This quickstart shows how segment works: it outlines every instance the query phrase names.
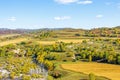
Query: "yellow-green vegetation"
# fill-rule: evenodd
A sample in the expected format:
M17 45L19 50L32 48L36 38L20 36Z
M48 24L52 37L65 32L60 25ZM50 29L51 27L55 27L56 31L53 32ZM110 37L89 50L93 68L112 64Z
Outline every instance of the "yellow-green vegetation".
M4 45L12 44L19 43L23 41L27 41L29 39L25 38L19 38L15 39L6 41L0 42L0 46L6 46Z
M11 40L19 38L22 38L22 35L20 34L2 34L4 35L0 35L0 42L8 41Z
M26 34L18 35L9 35L3 36L3 39L0 39L0 69L1 67L4 72L4 68L8 73L8 77L5 77L5 75L1 76L2 79L7 78L15 79L18 77L23 79L24 80L28 80L36 78L37 79L47 77L43 75L42 76L41 72L45 72L46 76L47 74L49 75L48 80L50 79L59 80L59 79L64 80L74 80L72 79L79 80L111 80L109 79L118 80L119 78L120 72L120 66L118 66L120 63L120 53L119 55L120 49L120 39L117 38L120 36L119 30L106 29L102 28L104 29L83 30L79 29L73 29L53 30L40 30ZM102 63L97 63L97 62L101 62ZM109 63L110 64L105 64L105 63ZM85 62L80 62L83 61ZM37 72L39 71L40 73ZM103 76L105 77L100 77Z
M54 78L50 76L48 76L48 80L54 80L52 79L57 80L89 80L89 75L83 73L70 70L64 69L61 67L61 64L66 64L71 63L75 64L75 62L55 62L56 64L55 63L56 67L54 71L61 74L62 76L58 78ZM104 77L98 76L93 76L97 79L95 80L109 80L109 79Z
M7 34L5 35L1 35L0 38L4 38L9 37L18 36L22 34Z
M69 43L80 43L84 40L90 40L88 39L59 39L58 42L62 42Z
M88 41L90 39L59 39L52 41L46 40L48 41L41 40L37 40L35 41L43 45L51 45L56 43L57 42L72 43L80 43L84 40Z
M62 39L60 38L65 39L69 39L84 38L90 38L97 37L95 38L100 37L105 37L114 38L118 38L120 35L120 30L119 25L118 27L110 28L104 28L106 27L102 28L97 28L89 30L81 29L77 29L67 28L55 30L46 30L48 29L44 30L39 30L33 33L34 34L34 38L40 39L47 38L58 38Z
M94 73L95 75L102 76L109 78L113 80L119 80L120 78L120 66L118 65L106 64L102 63L90 62L79 62L75 63L71 63L65 64L61 64L61 66L63 69L70 70L72 71L86 73L84 74Z
M35 41L38 43L44 45L48 45L55 44L56 41Z
M87 41L90 39L62 39L48 40L44 40L30 39L28 40L27 36L25 39L25 37L23 38L18 38L5 41L0 42L0 46L4 46L10 44L21 43L19 42L26 41L30 41L30 40L38 43L44 45L51 45L56 43L57 42L71 43L80 43L84 40L88 40Z

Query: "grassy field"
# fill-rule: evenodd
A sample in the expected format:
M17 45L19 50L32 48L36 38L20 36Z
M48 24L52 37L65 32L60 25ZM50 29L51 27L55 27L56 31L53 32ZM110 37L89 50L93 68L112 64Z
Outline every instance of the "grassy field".
M4 45L12 44L19 43L23 41L27 41L29 39L25 38L19 38L15 39L6 41L0 42L0 46L6 46Z
M61 64L61 67L64 69L78 72L82 72L86 74L93 73L98 76L103 76L109 78L113 80L120 80L120 66L118 65L106 64L102 63L90 62L79 62L75 63L71 63L65 64Z
M30 39L30 41L34 41L40 44L45 45L51 45L57 43L55 42L59 42L72 43L70 42L75 43L80 43L84 40L89 40L87 39L61 39L49 41L50 40L44 41L45 40L40 40ZM16 38L18 39L14 39L0 42L0 46L9 45L7 44L12 44L19 43L23 41L28 41L28 39L26 38Z
M86 74L79 72L68 70L61 68L61 64L76 63L74 62L56 62L56 66L55 70L59 70L60 71L63 73L61 78L55 79L53 80L89 80L89 76ZM104 77L98 76L96 76L96 80L111 80L109 79Z
M11 37L15 36L19 36L21 34L7 34L5 35L0 35L0 38Z
M71 43L71 42L74 43L80 43L84 40L90 40L88 39L59 39L58 42L60 42Z
M44 45L48 45L55 44L55 42L59 42L70 43L80 43L84 40L90 40L88 39L59 39L57 40L52 41L46 40L48 41L40 40L42 41L38 40L35 42L37 42Z
M72 43L70 42L75 43L80 43L84 40L90 40L88 39L63 39L49 40L39 40L33 39L29 39L31 41L33 41L43 45L51 45L57 43L55 42L59 42ZM19 43L23 41L27 41L28 39L28 38L18 38L10 40L0 42L0 46L9 45L7 44L12 44ZM12 35L11 34L11 36L12 36Z
M38 43L44 45L50 45L55 44L56 41L35 41Z

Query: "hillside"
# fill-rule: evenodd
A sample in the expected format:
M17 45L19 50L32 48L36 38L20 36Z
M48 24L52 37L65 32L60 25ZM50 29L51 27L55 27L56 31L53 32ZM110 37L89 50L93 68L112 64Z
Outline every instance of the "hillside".
M0 35L7 34L22 34L30 31L32 30L26 29L10 29L4 28L0 28Z
M66 80L73 80L73 78L76 78L76 80L90 80L91 77L88 75L92 75L97 80L111 80L109 79L119 80L119 76L120 54L120 38L119 40L120 32L120 27L115 27L113 28L98 28L89 30L79 29L66 28L60 29L47 29L27 30L17 30L5 29L1 29L0 44L0 70L1 74L0 75L0 79L12 79L21 80L19 79L27 80L36 79L40 80L42 79L46 80L47 76L49 80L59 80L57 79ZM78 70L79 67L83 67L85 63L86 66L84 68L80 68L80 70ZM93 67L87 69L91 66L91 62ZM100 68L102 67L100 66L108 66L106 67ZM2 73L4 73L4 71L6 71L6 75ZM92 68L96 70L95 71L91 70ZM100 65L97 68L96 65ZM116 65L115 67L111 65ZM119 75L114 75L115 73ZM105 72L100 72L100 71L104 71ZM23 33L21 32L19 31L23 31ZM118 73L115 72L118 71ZM70 65L71 67L68 66ZM111 68L106 68L109 67Z
M103 37L115 38L119 38L120 36L120 26L116 26L118 27L108 28L104 28L106 27L100 28L95 28L90 30L80 29L65 28L61 29L42 29L32 32L31 35L32 36L35 38L41 39L42 37L42 39L45 38L54 38L52 39L58 38L71 39L69 38L74 39L79 38L77 39L82 38L90 38L97 37L101 37L105 38Z

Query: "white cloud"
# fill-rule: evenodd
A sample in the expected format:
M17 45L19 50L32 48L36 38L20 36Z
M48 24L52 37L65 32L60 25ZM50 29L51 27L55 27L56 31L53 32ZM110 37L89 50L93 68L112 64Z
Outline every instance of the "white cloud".
M59 17L54 17L54 20L67 20L72 18L69 16L57 16Z
M16 17L10 17L9 19L8 17L8 21L16 21Z
M94 2L90 0L85 0L83 1L76 2L79 4L85 4L83 5L88 4L92 4Z
M78 2L80 0L55 0L55 2L57 2L61 4L66 4Z
M104 16L100 14L95 16L97 17L95 18L102 18Z
M83 4L92 4L94 2L91 0L53 0L56 2L62 4L68 4L72 3Z

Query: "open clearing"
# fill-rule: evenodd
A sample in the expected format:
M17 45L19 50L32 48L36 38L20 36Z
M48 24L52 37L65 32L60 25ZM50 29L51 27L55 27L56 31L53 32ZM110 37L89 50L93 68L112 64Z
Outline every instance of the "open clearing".
M80 43L84 40L89 40L87 39L59 39L58 42L60 42L71 43L71 42L74 43Z
M51 45L55 43L55 41L36 41L40 44L45 45Z
M93 73L98 76L103 76L113 80L120 80L120 66L118 65L106 64L102 63L90 62L80 62L76 63L71 63L65 64L61 64L61 66L63 69L70 70L78 72L82 72L86 74Z
M29 39L25 38L16 38L18 39L11 40L0 42L0 46L4 46L9 44L13 44L22 42L23 41L27 41Z
M55 42L59 42L72 43L80 43L84 40L89 40L87 39L60 39L52 41L47 40L49 41L40 40L30 39L29 40L30 41L34 41L40 44L45 45L51 45L57 43ZM7 44L12 44L19 43L23 41L27 41L28 39L26 38L19 38L15 39L6 41L0 42L0 46L9 45Z
M0 35L0 38L10 37L22 35L20 34L7 34L5 35Z
M90 40L88 39L57 39L59 40L51 41L42 41L44 40L40 41L41 40L37 41L37 42L44 45L48 45L55 44L57 42L72 43L80 43L84 40Z

